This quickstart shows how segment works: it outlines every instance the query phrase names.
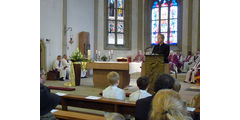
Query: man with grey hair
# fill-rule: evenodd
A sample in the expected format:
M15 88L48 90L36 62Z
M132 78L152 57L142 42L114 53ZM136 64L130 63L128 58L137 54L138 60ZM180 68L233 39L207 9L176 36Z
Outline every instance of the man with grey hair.
M53 109L60 103L61 99L58 95L51 93L50 94L50 89L49 91L48 87L44 86L45 80L46 82L46 78L45 71L42 69L40 69L40 119L43 120L56 120L56 118L51 112L52 108Z
M158 40L157 45L154 46L152 53L155 54L163 55L164 57L164 63L168 63L168 58L170 50L170 49L169 45L165 44L164 41L164 35L163 34L159 34L158 36Z
M60 76L60 80L65 80L66 75L65 77L66 74L66 67L63 67L61 57L61 55L58 55L57 57L57 61L56 59L53 65L53 70L54 70L58 71Z

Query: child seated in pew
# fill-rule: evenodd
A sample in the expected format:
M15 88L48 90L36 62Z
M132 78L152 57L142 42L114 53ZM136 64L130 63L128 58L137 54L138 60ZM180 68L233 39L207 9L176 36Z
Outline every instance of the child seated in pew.
M108 72L107 79L110 83L111 85L104 89L103 92L103 97L105 98L109 98L121 100L125 100L125 94L124 90L123 90L119 88L118 89L119 82L119 78L120 80L119 74L116 72L110 72L109 74Z
M139 89L139 90L136 91L130 94L129 100L132 101L137 101L139 99L145 98L151 96L151 94L146 91L148 90L146 90L148 87L149 82L149 78L145 76L138 78L137 81L137 85Z

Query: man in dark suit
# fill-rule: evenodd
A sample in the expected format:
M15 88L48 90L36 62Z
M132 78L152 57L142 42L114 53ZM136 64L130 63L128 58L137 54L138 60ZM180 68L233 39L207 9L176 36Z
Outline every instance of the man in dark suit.
M164 35L163 34L159 34L158 37L158 44L154 46L152 53L155 54L163 55L164 57L164 63L168 63L168 58L170 50L169 46L166 44L164 44Z
M146 98L145 98L137 100L136 104L135 115L135 119L138 120L148 120L150 112L149 114L150 109L151 111L151 106L152 100L154 96L154 95ZM156 77L156 79L154 85L154 92L155 92L154 94L158 92L158 90L165 89L173 89L174 84L175 80L170 75L166 74L158 74Z
M51 93L50 94L50 90L47 87L42 84L44 84L46 80L46 76L44 71L41 68L40 70L40 119L43 120L56 120L55 116L50 112L53 109L60 103L61 99L58 95Z

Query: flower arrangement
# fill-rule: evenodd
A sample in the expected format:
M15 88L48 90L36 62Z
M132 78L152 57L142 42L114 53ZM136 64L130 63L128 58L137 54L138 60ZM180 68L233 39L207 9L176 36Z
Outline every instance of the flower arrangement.
M75 52L72 53L72 56L70 56L71 61L74 62L79 62L87 60L87 59L84 58L82 54L79 50L78 47Z

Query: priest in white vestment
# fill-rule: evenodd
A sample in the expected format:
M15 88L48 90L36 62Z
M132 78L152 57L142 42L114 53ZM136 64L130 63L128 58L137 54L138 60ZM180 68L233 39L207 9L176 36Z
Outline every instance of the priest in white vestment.
M200 68L200 61L197 61L199 62L195 64L194 67L193 67L188 71L186 75L186 80L185 78L184 82L188 82L195 83L194 77Z
M65 68L66 71L66 75L63 76L68 77L69 81L71 78L71 62L67 57L66 55L63 55L62 63L64 68Z
M65 80L65 77L66 71L62 64L61 56L60 55L57 57L57 61L56 59L53 65L53 70L57 70L59 73L60 80Z
M183 62L184 63L183 66L184 64L182 72L186 72L190 69L188 68L192 68L194 64L194 56L192 56L192 52L190 51L188 51L188 54Z

